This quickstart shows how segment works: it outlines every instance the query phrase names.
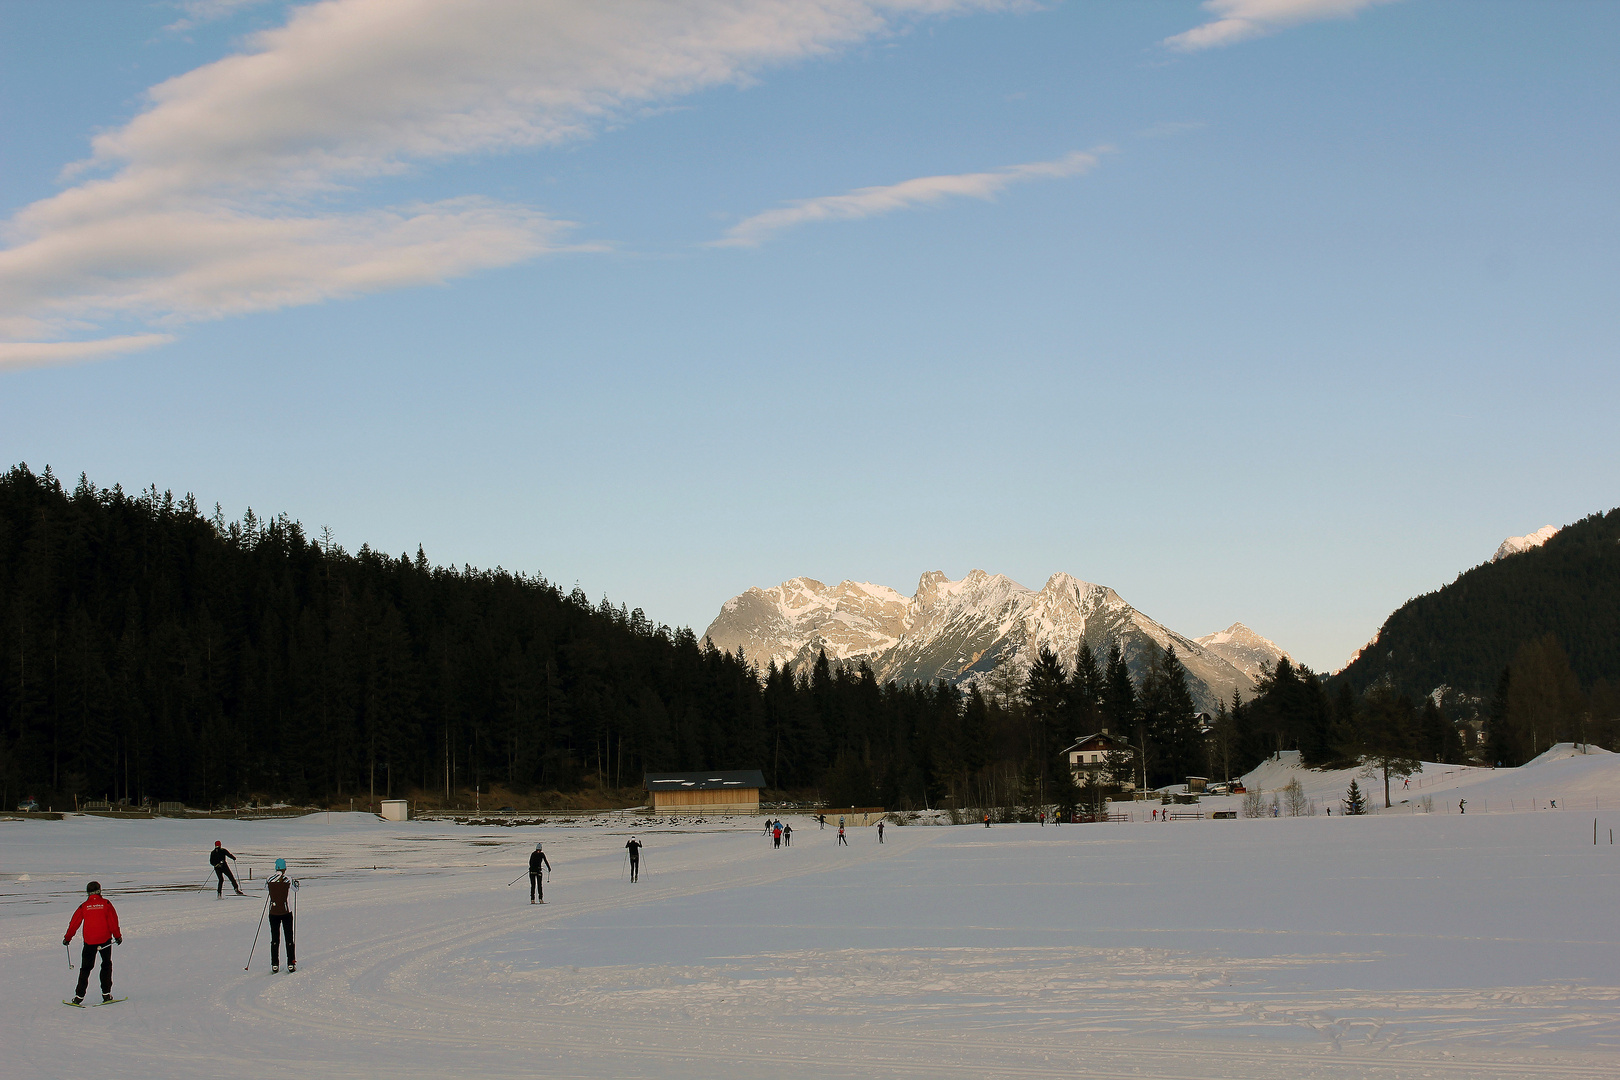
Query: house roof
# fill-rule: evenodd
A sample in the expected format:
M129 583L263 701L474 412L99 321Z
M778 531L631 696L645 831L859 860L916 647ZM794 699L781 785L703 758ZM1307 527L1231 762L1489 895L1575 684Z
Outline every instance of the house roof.
M1064 751L1065 754L1085 749L1098 748L1109 750L1116 748L1131 749L1130 745L1117 737L1107 733L1099 732L1082 737Z
M747 788L762 789L766 786L762 770L739 770L660 774L645 774L647 791L743 789Z

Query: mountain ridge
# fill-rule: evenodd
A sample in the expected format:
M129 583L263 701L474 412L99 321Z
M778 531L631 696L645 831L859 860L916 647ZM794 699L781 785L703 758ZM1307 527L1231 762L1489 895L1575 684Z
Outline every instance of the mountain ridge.
M830 586L810 577L793 578L771 588L752 588L726 601L704 635L727 652L741 647L745 657L761 665L801 667L824 649L830 661L848 665L868 664L880 681L944 681L960 685L1008 669L1022 675L1045 645L1071 665L1083 640L1101 657L1116 640L1134 676L1140 678L1155 653L1172 644L1188 672L1190 688L1200 708L1212 711L1235 692L1246 698L1254 696L1259 654L1267 647L1275 651L1269 663L1286 653L1239 623L1209 638L1242 632L1211 647L1149 619L1109 588L1059 571L1035 591L1005 576L975 569L957 581L938 570L923 572L910 598L887 586L846 580ZM1224 647L1238 662L1221 653Z

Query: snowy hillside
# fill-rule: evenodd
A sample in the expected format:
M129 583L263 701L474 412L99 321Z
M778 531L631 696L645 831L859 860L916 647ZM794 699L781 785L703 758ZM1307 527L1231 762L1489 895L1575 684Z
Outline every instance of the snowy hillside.
M1549 525L1527 535L1507 538L1499 546L1492 558L1493 563L1510 555L1520 553L1542 545L1560 530Z
M1287 751L1268 759L1241 779L1250 791L1276 792L1297 777L1307 797L1316 801L1323 812L1330 804L1336 813L1353 778L1368 796L1369 808L1375 812L1422 810L1425 796L1433 800L1432 812L1458 814L1458 799L1467 799L1467 814L1554 808L1574 810L1620 807L1620 756L1595 746L1583 748L1563 742L1523 766L1510 769L1493 769L1424 762L1421 771L1407 779L1392 777L1390 783L1391 810L1383 811L1383 776L1365 768L1313 770L1300 767L1298 751Z
M726 652L740 648L756 662L803 666L824 649L831 661L870 664L879 680L967 682L1008 666L1019 674L1027 670L1041 646L1050 647L1070 665L1083 640L1101 656L1117 640L1134 675L1141 676L1152 653L1173 644L1190 677L1194 697L1201 708L1213 711L1218 701L1229 701L1234 691L1250 697L1259 657L1284 655L1276 646L1236 623L1216 648L1172 631L1139 612L1108 587L1085 582L1064 573L1054 574L1040 590L1031 590L1002 575L975 570L955 582L939 571L925 572L911 598L883 586L845 581L832 588L810 578L796 578L769 589L754 588L726 602L705 635Z

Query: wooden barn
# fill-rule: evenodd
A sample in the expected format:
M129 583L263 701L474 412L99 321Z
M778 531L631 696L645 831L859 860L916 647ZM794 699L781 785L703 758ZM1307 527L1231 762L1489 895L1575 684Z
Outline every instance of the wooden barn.
M758 814L761 792L765 785L762 772L758 770L740 770L661 774L646 774L645 780L654 813L693 815Z

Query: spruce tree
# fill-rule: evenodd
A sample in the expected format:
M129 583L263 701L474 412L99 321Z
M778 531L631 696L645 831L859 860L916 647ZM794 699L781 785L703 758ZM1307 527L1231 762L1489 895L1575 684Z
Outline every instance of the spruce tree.
M1353 779L1343 803L1344 814L1348 815L1357 816L1366 814L1367 810L1366 801L1357 781Z

